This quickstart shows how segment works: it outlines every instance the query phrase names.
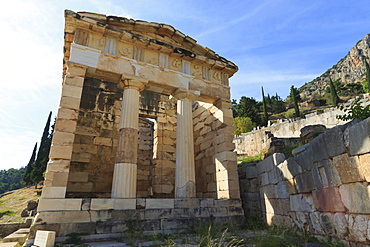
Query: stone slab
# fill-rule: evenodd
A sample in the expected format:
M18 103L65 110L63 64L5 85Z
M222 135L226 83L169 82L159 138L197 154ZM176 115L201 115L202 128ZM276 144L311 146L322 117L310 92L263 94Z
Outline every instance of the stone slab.
M359 123L352 126L348 128L348 132L346 131L348 141L347 145L349 145L349 150L351 155L362 154L369 152L370 152L370 143L369 128L368 126L370 122L370 118L368 118Z
M77 210L81 210L82 199L50 199L40 198L38 208L38 212L49 211L60 211Z
M65 198L66 188L67 187L44 187L42 191L41 198L45 199L48 198L48 199L55 198Z
M174 199L146 199L146 209L153 209L170 208L174 208Z
M338 187L328 187L330 188L326 188L319 190L317 190L313 191L313 197L315 206L319 211L326 212L345 212L345 208L342 202Z

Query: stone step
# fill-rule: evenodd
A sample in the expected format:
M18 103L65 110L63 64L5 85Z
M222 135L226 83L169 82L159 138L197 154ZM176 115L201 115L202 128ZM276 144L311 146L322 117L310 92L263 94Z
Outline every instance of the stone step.
M17 242L8 242L4 243L0 243L0 247L17 247L19 243Z
M23 228L19 229L13 233L7 236L3 239L3 243L12 243L16 242L18 244L23 245L25 242L29 234L30 229L28 228ZM10 246L12 245L7 245Z

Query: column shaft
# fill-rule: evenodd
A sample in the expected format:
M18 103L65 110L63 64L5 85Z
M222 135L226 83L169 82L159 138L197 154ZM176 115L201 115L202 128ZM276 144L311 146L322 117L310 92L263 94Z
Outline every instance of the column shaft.
M192 97L183 97L177 100L177 128L176 151L176 167L175 190L175 198L193 198L196 196L195 179L194 149L193 134L192 107ZM190 96L187 93L186 96Z
M138 138L139 106L139 92L140 88L138 85L142 86L143 84L138 82L137 85L132 85L132 80L125 80L124 86L120 124L120 128L119 132L116 159L114 170L111 197L114 198L136 198L137 170L137 160Z

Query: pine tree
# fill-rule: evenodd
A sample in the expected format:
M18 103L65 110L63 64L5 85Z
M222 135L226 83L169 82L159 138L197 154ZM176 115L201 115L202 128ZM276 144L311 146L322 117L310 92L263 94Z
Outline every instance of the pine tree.
M293 102L295 110L295 113L296 117L300 117L300 112L298 104L298 102L300 99L299 91L292 85L290 91L290 96L289 96L291 101Z
M46 169L46 165L48 161L49 157L48 159L50 149L51 141L51 134L49 133L51 116L52 112L50 112L45 126L44 129L39 148L37 155L37 157L32 170L31 177L32 182L36 185L34 186L37 187L37 183L43 180L43 174Z
M263 125L267 125L268 120L268 116L266 103L266 99L264 95L264 90L262 86L262 95L263 111Z
M25 174L23 178L23 179L26 183L26 185L28 185L32 184L32 180L31 175L35 161L36 158L37 144L36 142L30 159L30 160L27 165L26 168Z
M328 79L330 79L329 84L330 82L330 90L331 100L333 105L337 106L340 101L340 99L338 95L335 87L333 82L331 78Z

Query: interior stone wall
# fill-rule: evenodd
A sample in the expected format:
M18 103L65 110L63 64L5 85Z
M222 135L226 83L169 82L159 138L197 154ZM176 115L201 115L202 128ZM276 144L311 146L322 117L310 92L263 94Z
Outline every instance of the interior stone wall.
M269 224L289 226L323 239L330 237L337 239L346 246L368 246L370 242L370 171L369 167L370 157L370 138L368 134L370 129L370 118L362 121L353 121L345 125L335 127L325 132L313 140L306 146L304 151L295 157L285 160L284 154L275 154L257 164L253 174L253 168L240 169L241 173L245 172L245 177L252 179L257 179L261 206L261 213ZM244 186L243 190L248 193L248 188ZM248 204L243 200L247 209Z
M151 170L153 163L153 138L154 122L146 118L140 117L139 120L138 149L137 170L137 198L146 198L151 195L152 188L151 174Z
M117 144L117 140L120 118L122 95L122 90L117 87L117 83L86 77L83 86L75 135L73 145L72 155L68 180L67 197L110 197ZM151 91L145 90L140 94L140 128L139 132L137 197L173 197L175 160L176 119L176 104L170 101L169 96ZM153 118L152 122L145 118Z
M228 124L232 122L231 104L223 103L210 104L201 102L197 102L193 104L194 144L196 175L196 190L198 198L239 198L239 193L238 178L236 168L236 156L232 151L235 147L231 141L233 137L232 132L232 128Z

